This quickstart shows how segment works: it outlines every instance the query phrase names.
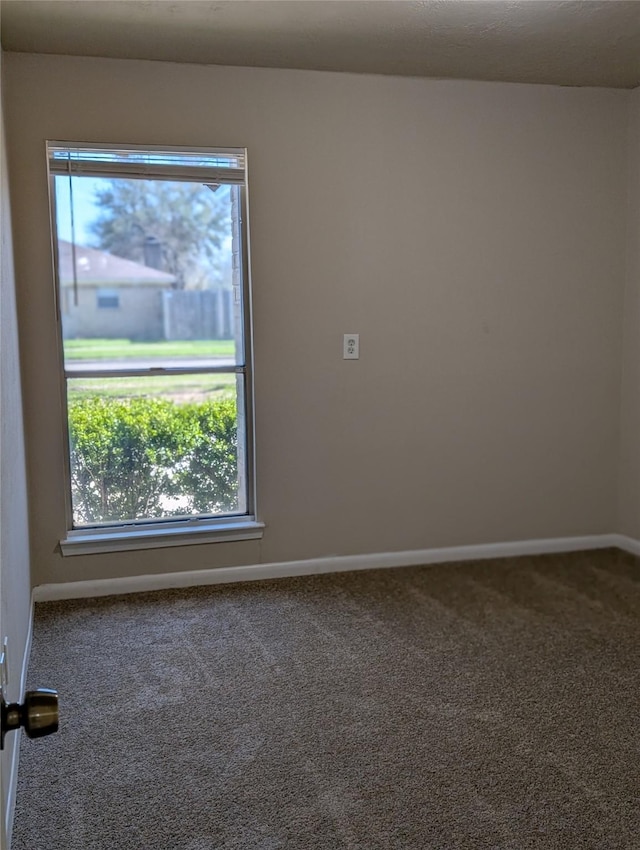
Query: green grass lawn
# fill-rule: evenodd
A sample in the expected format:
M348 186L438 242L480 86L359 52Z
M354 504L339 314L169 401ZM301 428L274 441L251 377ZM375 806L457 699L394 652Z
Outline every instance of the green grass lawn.
M69 339L64 341L65 360L92 360L175 357L195 358L200 357L233 357L235 353L235 340L160 341L148 342L136 342L125 339Z
M101 398L124 400L134 398L165 398L177 403L196 402L236 397L236 374L197 374L190 375L147 377L89 378L73 378L68 381L68 392L69 402L97 396Z

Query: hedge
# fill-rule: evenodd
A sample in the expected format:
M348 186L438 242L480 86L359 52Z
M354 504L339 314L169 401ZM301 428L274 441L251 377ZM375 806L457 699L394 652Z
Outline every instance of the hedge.
M226 513L238 509L237 416L235 400L223 400L177 404L169 400L142 398L122 400L91 397L69 402L69 413L71 476L74 517L76 524L85 524L179 515Z

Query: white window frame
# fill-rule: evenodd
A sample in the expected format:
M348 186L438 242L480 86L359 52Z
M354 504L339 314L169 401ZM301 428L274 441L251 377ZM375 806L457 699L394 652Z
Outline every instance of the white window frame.
M66 535L59 543L64 556L256 539L262 537L264 524L257 519L255 471L255 432L253 378L252 311L250 273L246 149L197 148L170 146L150 146L47 141L46 145L50 208L61 392L65 461L64 475ZM240 203L240 272L243 303L243 359L234 366L176 367L117 370L121 376L153 376L204 373L238 373L243 375L244 433L246 512L236 515L204 515L186 518L163 518L127 521L74 527L73 518L67 392L67 382L70 377L91 377L86 370L70 372L65 365L60 300L55 178L62 175L176 180L209 183L228 183L239 187ZM201 154L206 157L237 155L245 167L240 168L172 164L168 166L158 164L153 152L178 156ZM98 152L105 150L104 166L82 158L63 160L53 159L55 149ZM107 158L115 152L139 153L141 162L112 162ZM99 377L110 377L116 373L101 371ZM150 155L145 163L144 154Z

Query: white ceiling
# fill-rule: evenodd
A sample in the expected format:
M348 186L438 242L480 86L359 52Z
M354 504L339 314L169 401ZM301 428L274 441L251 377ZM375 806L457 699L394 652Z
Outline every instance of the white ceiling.
M402 0L169 0L2 0L0 8L2 46L9 51L148 59L213 64L306 69L585 86L635 87L640 85L640 0L588 0L565 2L554 0L424 0L415 3Z

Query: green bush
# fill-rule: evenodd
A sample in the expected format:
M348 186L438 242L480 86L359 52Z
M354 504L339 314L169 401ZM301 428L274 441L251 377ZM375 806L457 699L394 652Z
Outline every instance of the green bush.
M81 524L189 514L214 514L237 510L238 469L237 464L237 419L235 401L226 400L181 404L162 399L135 398L128 401L92 397L70 402L69 417L72 492L75 522Z

